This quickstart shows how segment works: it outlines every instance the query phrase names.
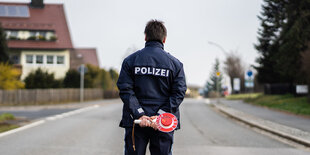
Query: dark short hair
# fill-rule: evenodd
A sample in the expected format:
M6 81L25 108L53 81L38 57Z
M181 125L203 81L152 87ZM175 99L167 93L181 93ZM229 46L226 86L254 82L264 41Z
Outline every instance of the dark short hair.
M165 27L163 22L158 20L150 20L146 25L144 32L144 33L146 36L146 41L158 41L162 42L167 35L167 31L166 27Z

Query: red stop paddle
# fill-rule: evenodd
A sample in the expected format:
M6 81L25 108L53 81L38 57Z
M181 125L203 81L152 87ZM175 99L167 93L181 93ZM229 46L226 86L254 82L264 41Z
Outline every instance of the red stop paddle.
M158 119L154 119L153 122L156 123L158 130L162 132L170 132L175 130L178 124L178 122L177 117L170 113L164 113L160 115L156 118ZM142 121L140 120L135 120L134 123L136 124L138 124Z

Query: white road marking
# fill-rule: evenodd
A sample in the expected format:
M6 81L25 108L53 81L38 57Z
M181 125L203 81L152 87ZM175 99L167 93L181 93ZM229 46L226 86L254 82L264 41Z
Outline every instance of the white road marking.
M0 134L0 138L11 134L15 133L31 128L42 124L47 122L48 121L52 121L60 119L76 114L92 110L93 109L99 108L99 105L93 105L88 107L82 108L75 110L52 116L47 117L43 119L26 125L18 128L14 129L1 133Z
M45 120L39 120L41 121L37 121L21 127L7 131L8 132L4 132L0 134L0 137L6 136L17 132L25 130L29 128L31 128L37 126L46 122Z
M205 99L205 104L209 105L210 103L210 99Z
M87 111L94 109L99 107L99 105L96 105L88 107L75 110L60 114L52 116L45 118L45 120L50 121L51 121L63 118L76 114Z

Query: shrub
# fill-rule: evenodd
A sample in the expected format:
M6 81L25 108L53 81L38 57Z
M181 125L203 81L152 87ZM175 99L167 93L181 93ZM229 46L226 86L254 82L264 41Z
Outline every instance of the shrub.
M111 77L110 72L108 72L104 69L101 69L101 78L102 82L101 80L101 85L104 90L112 90L113 88L113 81Z
M117 90L116 86L116 82L118 78L118 74L115 70L111 69L110 70L100 69L99 67L92 65L88 64L86 65L87 69L87 72L85 73L84 80L84 84L85 88L101 88L105 90ZM75 76L77 77L78 75L76 74Z
M44 36L40 35L38 36L38 40L40 40L45 41L46 39Z
M0 115L0 122L2 122L8 120L14 120L15 119L14 115L13 115L9 113L4 113Z
M26 39L28 40L36 40L36 37L35 36L31 36Z
M19 80L20 74L21 76L21 71L15 68L7 63L0 63L0 89L9 89L7 90L13 89L17 89L24 88L24 83Z
M66 88L79 88L80 86L80 73L76 70L70 69L66 74L66 75L63 81L63 86Z
M18 38L14 36L9 36L9 40L18 40Z
M55 36L51 36L49 39L49 40L54 41L58 40L57 39L57 37Z
M60 80L56 80L53 73L49 73L46 71L44 71L40 68L39 68L35 71L30 73L25 79L26 87L28 89L43 88L61 88L61 85L62 81Z

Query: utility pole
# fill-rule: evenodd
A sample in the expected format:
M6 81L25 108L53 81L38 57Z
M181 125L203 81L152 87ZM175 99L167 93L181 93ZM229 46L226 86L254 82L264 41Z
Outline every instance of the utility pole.
M83 64L79 67L80 75L80 102L83 102L84 98L84 79L85 69L85 65Z

